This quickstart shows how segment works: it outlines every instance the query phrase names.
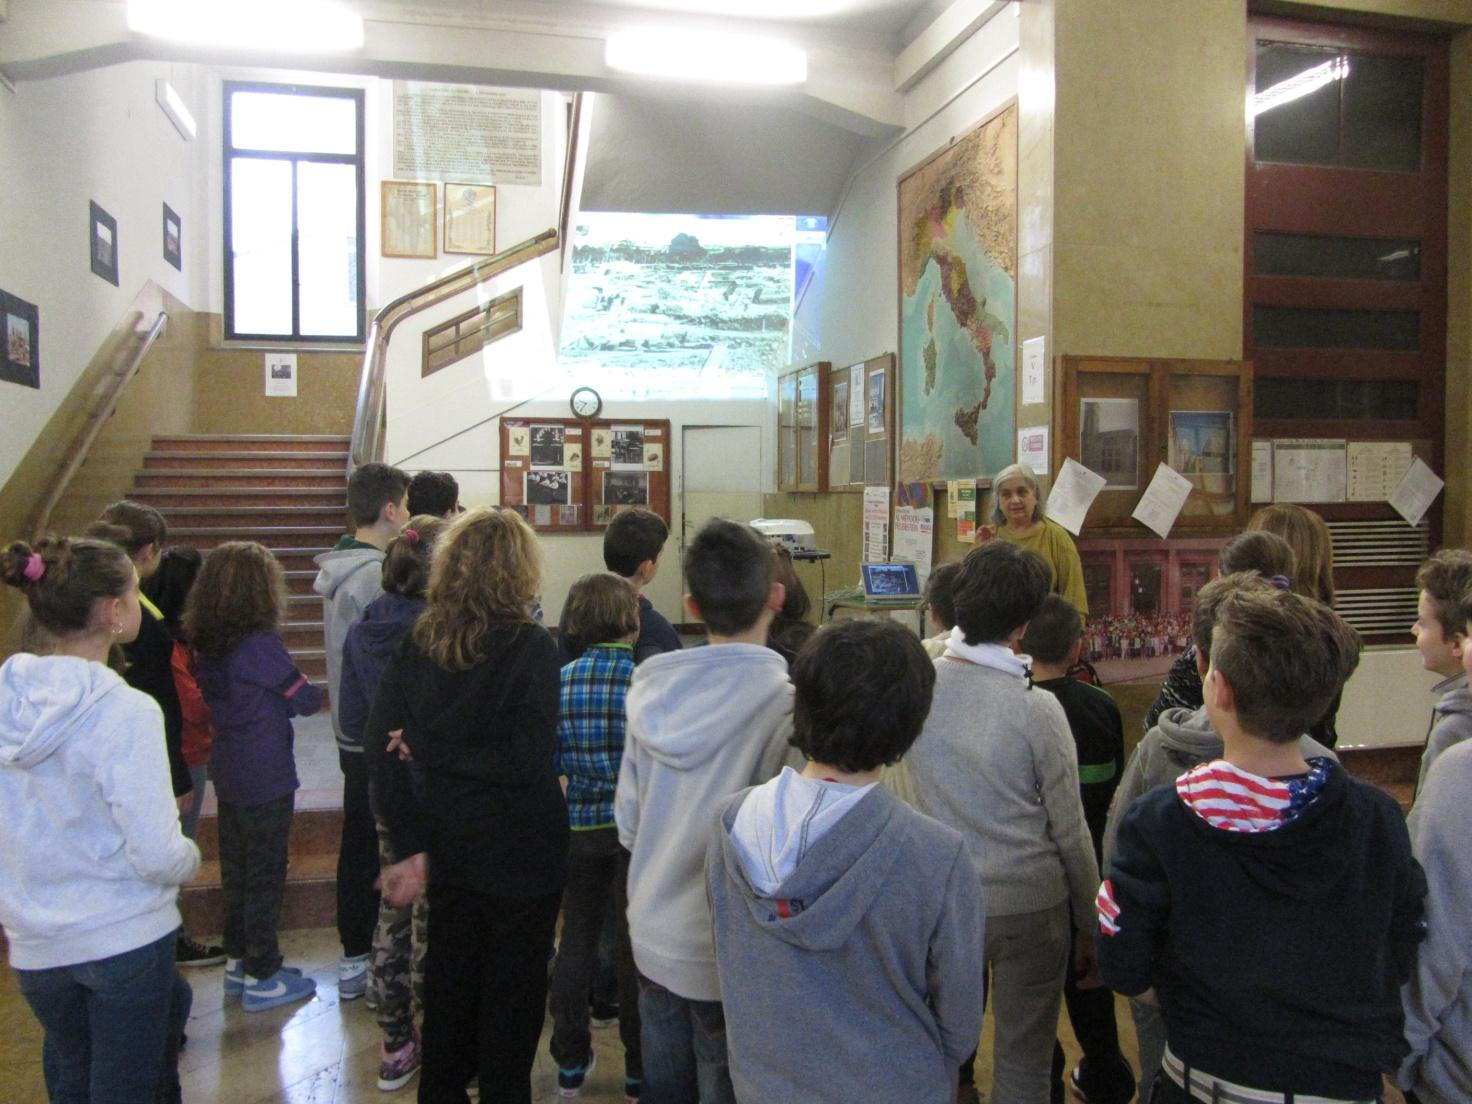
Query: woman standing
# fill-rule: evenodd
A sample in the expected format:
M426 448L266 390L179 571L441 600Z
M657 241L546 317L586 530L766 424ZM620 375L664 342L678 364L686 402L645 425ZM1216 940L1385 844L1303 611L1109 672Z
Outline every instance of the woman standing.
M997 537L1026 550L1037 552L1051 568L1051 592L1059 595L1075 606L1085 618L1088 614L1088 602L1079 555L1071 537L1063 528L1045 517L1044 503L1036 477L1028 465L1014 464L999 471L993 481L993 506L990 525L981 527L979 542Z

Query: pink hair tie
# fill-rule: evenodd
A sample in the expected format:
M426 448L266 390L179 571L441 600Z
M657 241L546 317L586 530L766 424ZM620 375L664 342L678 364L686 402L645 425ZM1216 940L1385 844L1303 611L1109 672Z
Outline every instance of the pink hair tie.
M406 528L402 531L402 535L409 540L411 544L417 545L420 541L420 534L415 530Z
M34 553L29 556L23 572L24 577L31 582L37 582L45 575L46 566L40 554Z

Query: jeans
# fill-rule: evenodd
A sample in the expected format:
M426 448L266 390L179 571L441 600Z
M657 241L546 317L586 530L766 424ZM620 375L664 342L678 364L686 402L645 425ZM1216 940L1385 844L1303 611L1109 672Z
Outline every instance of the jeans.
M687 1000L642 975L638 975L643 1069L641 1104L736 1104L729 1072L724 1013L720 1001Z
M51 1104L159 1104L178 1100L177 1054L180 1032L190 1004L189 990L175 969L175 931L165 937L130 951L98 960L48 969L15 971L21 992L44 1030L43 1072Z
M620 844L615 827L572 832L569 847L568 878L563 897L563 928L552 978L550 1006L554 1024L550 1046L551 1055L560 1068L573 1069L586 1061L592 1046L589 1025L589 994L601 929L613 901L616 914L616 950L620 1036L625 1049L625 1077L641 1079L640 1031L637 978L626 921L626 884L629 854Z
M190 840L195 840L197 826L206 794L208 769L206 764L189 767L192 786L190 804L180 815L182 833Z
M294 808L294 794L257 805L243 806L221 801L217 809L222 890L225 907L224 949L228 957L244 959L244 972L260 980L274 975L283 963L276 935L284 896L288 859L288 843Z
M379 874L378 838L369 797L370 779L366 753L339 751L339 759L344 778L342 834L340 844L336 881L337 927L344 957L367 955L371 950L379 913L379 891L374 887Z

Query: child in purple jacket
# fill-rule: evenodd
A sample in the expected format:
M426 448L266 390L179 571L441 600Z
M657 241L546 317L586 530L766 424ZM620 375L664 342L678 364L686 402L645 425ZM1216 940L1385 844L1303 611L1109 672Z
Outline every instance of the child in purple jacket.
M293 751L294 737L290 717L314 714L322 705L322 693L297 669L277 631L287 605L283 570L268 550L253 542L228 542L208 554L186 606L185 628L199 656L197 680L211 711L216 733L210 773L216 788L221 877L225 905L226 995L241 995L245 1012L263 1011L312 996L316 982L283 965L276 932L283 900L297 777Z

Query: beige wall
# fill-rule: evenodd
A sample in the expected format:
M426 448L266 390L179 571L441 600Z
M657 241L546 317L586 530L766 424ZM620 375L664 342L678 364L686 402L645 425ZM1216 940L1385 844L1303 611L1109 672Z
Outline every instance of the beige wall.
M294 397L267 397L264 392L264 351L217 346L202 349L193 406L193 432L205 434L234 433L267 434L347 434L351 432L362 360L361 353L298 351L298 395Z
M1472 161L1472 30L1464 30L1453 41L1451 51L1451 114L1449 194L1448 345L1446 368L1446 425L1444 539L1447 545L1472 546L1472 515L1467 502L1472 489L1472 391L1472 178L1465 169Z

